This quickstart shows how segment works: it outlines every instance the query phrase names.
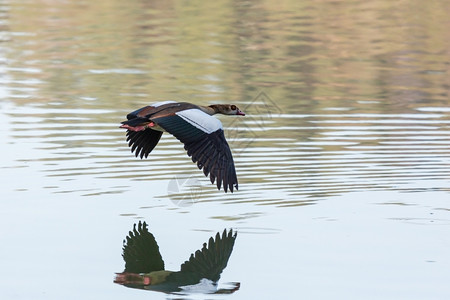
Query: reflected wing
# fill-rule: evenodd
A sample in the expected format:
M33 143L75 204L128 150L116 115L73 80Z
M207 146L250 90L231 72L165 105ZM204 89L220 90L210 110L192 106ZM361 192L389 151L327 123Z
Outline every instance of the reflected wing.
M210 175L211 184L216 181L217 189L220 189L222 185L226 193L228 189L233 193L233 188L238 189L238 183L232 154L229 146L225 138L222 126L219 120L197 109L191 109L186 111L178 112L174 114L155 118L151 120L156 123L174 136L183 143L187 153L197 165L199 169L203 169L205 176Z
M136 132L137 131L133 131L127 130L127 138L128 144L131 148L131 152L134 152L136 157L140 156L141 160L143 157L147 158L149 154L155 147L159 141L161 137L163 132L150 129L145 130Z
M214 240L211 236L208 242L208 246L205 242L203 248L195 252L195 254L191 254L190 259L181 265L181 271L170 275L171 276L181 275L184 273L199 275L198 278L205 278L215 282L219 280L220 275L227 265L230 256L232 252L236 237L236 234L230 229L228 233L225 229L221 237L219 233L217 233Z
M146 222L139 221L138 228L135 223L132 230L124 241L122 257L125 261L125 268L124 272L137 273L148 273L154 271L164 270L164 263L160 253L159 248L153 235L148 231Z

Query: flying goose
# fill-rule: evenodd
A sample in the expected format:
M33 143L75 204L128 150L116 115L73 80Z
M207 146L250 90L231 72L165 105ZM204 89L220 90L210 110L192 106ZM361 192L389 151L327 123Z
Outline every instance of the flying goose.
M128 144L137 157L146 158L158 143L164 131L168 132L182 142L187 153L206 176L210 175L211 184L215 182L219 191L222 185L226 193L228 189L232 192L234 187L238 191L238 183L232 154L224 135L222 123L212 115L219 113L227 115L246 115L236 105L224 104L216 104L208 106L201 106L185 102L165 101L143 107L127 115L127 121L122 122L121 128L127 129L127 138Z
M173 271L164 270L164 262L160 253L158 245L153 234L148 231L146 222L140 222L134 225L132 230L123 242L123 249L122 256L125 262L125 270L121 273L117 273L114 282L128 287L159 291L170 293L186 289L187 286L192 286L203 282L206 280L214 284L220 279L220 275L227 265L230 256L232 252L237 234L231 230L224 230L222 234L218 233L209 239L208 243L204 243L202 249L197 251L191 255L189 259L182 264L180 271L173 272ZM239 283L234 289L228 290L231 292L239 288ZM211 291L217 293L222 291Z

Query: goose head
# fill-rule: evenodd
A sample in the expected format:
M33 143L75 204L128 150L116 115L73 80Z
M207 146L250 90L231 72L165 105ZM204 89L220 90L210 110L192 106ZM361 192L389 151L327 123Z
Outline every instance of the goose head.
M238 115L245 116L245 113L240 110L236 105L232 104L215 104L208 106L213 109L214 109L214 112L226 115Z

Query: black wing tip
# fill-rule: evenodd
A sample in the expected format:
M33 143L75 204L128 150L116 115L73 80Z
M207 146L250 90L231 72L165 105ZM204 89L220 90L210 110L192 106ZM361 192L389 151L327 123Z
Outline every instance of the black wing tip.
M150 129L146 129L142 131L135 131L127 130L126 135L129 148L130 146L131 153L134 153L135 157L142 159L144 158L148 158L148 156L157 145L163 133L163 132Z
M230 193L234 193L234 192L239 190L237 182L231 183L226 183L224 180L223 185L223 190L225 193L229 193L227 192L230 191ZM220 191L222 187L222 181L217 180L216 185L218 190ZM216 177L212 176L210 178L211 183L214 184L215 180L215 178Z
M237 231L232 229L233 228L230 228L227 233L227 229L224 229L223 233L222 234L222 239L228 238L229 239L233 239L235 240L237 236ZM220 236L219 232L218 231L217 235Z
M234 176L235 177L230 180L222 179L223 183L224 192L227 193L228 191L229 190L232 194L234 191L238 191L238 182L236 177ZM220 189L220 188L219 179L217 185L219 191Z
M232 193L239 190L238 181L236 176L230 180L226 181L228 180L218 177L216 178L213 171L208 171L209 173L210 180L212 184L216 184L218 190L220 191L223 185L223 189L226 194L228 190ZM204 172L207 177L205 170Z

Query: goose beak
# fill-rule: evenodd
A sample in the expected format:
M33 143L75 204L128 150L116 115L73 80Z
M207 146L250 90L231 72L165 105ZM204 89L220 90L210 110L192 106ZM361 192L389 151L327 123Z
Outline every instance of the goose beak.
M238 110L236 114L237 115L245 116L245 113L239 110Z

